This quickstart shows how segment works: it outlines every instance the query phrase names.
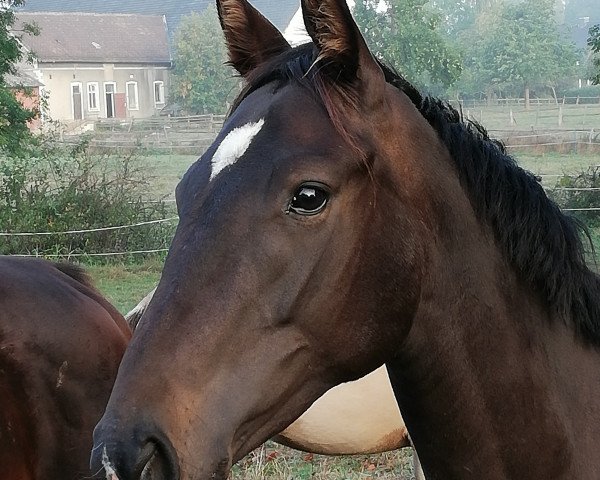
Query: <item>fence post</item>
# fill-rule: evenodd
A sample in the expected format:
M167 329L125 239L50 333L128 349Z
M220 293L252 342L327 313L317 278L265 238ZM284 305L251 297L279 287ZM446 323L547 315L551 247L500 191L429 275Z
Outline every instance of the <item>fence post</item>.
M558 118L558 126L561 127L563 123L563 111L562 106L559 107Z
M514 116L513 111L511 108L509 112L510 121L510 125L512 126L516 124L516 122Z

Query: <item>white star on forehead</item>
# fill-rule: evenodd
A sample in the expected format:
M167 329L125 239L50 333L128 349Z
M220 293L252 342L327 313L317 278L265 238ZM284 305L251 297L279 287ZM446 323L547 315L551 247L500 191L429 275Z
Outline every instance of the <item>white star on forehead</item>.
M231 130L222 141L215 153L211 161L211 165L212 169L211 173L210 180L214 179L223 169L236 163L237 160L242 157L250 145L253 139L259 132L264 124L264 118L256 122L251 122Z

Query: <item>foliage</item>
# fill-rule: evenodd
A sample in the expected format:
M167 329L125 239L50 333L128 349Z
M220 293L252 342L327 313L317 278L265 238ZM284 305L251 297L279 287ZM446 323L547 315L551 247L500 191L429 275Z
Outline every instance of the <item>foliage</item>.
M596 84L600 84L600 24L592 27L589 31L590 36L588 40L588 44L592 51L593 55L592 64L594 69L594 73L592 75L592 81Z
M559 99L562 97L567 97L566 103L575 103L577 97L580 97L578 104L598 104L599 102L598 98L600 97L600 85L592 85L588 86L583 86L580 88L572 88L560 90Z
M589 167L584 171L576 175L569 175L565 174L558 179L554 190L549 191L549 195L561 208L568 209L585 209L567 212L576 218L586 228L589 241L591 242L589 254L589 259L597 264L597 254L600 250L600 212L595 210L584 210L598 208L600 204L600 165L595 165Z
M94 155L85 140L74 146L58 146L50 136L42 139L31 156L0 157L0 224L3 232L59 232L130 224L172 216L163 202L149 203L143 200L149 196L148 174L139 165L139 160L134 153ZM168 245L173 232L173 224L155 224L136 228L89 233L22 236L6 236L0 243L0 254L57 254L64 255L103 252L119 252L152 248L163 248Z
M481 90L505 89L514 94L525 92L527 96L530 87L541 86L556 87L562 78L569 76L575 67L578 59L578 53L575 47L560 30L554 13L554 0L525 0L521 2L500 2L492 9L482 12L477 18L474 29L465 36L465 66L469 71L473 84L469 86Z
M461 71L461 66L458 53L444 40L439 30L442 16L428 5L428 0L386 0L383 4L378 0L358 0L354 10L354 15L372 51L384 61L397 68L410 81L421 87L435 85L447 87L457 80Z
M228 60L224 42L215 7L211 5L201 14L192 14L183 18L179 28L175 35L174 48L174 67L172 81L172 100L178 103L190 113L195 114L215 113L219 114L227 112L227 102L231 101L237 90L237 82L232 76L233 71L222 66Z
M449 38L467 30L472 28L475 23L477 16L483 12L489 10L503 0L431 0L432 6L440 12L443 28Z
M37 28L33 25L24 24L22 32L17 32L12 28L15 22L15 17L12 8L23 4L25 0L9 0L0 3L0 151L12 155L23 154L31 137L27 124L37 116L38 112L24 108L15 96L16 89L7 81L7 75L14 75L16 71L16 64L24 59L24 55L20 45L20 33L38 34Z

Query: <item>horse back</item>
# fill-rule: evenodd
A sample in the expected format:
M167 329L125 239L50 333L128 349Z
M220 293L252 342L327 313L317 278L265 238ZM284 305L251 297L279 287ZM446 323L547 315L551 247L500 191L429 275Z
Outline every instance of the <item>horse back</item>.
M0 470L3 478L14 480L29 480L47 478L61 478L67 480L89 477L88 461L92 443L91 436L93 428L102 415L130 334L123 318L94 288L82 270L39 260L0 257Z

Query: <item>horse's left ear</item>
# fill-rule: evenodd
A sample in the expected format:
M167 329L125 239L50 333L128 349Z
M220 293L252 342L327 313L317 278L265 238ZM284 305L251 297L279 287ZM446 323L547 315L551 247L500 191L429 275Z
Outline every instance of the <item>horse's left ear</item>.
M345 0L302 0L301 4L306 29L318 51L317 65L314 67L325 73L333 85L342 89L354 87L358 89L357 94L361 99L361 103L370 100L375 102L383 96L382 92L385 82L383 71L371 53L353 18L349 8Z
M272 57L281 53L291 48L279 30L261 14L246 0L217 0L217 6L218 14L229 52L230 63L241 75L245 77L258 66Z

